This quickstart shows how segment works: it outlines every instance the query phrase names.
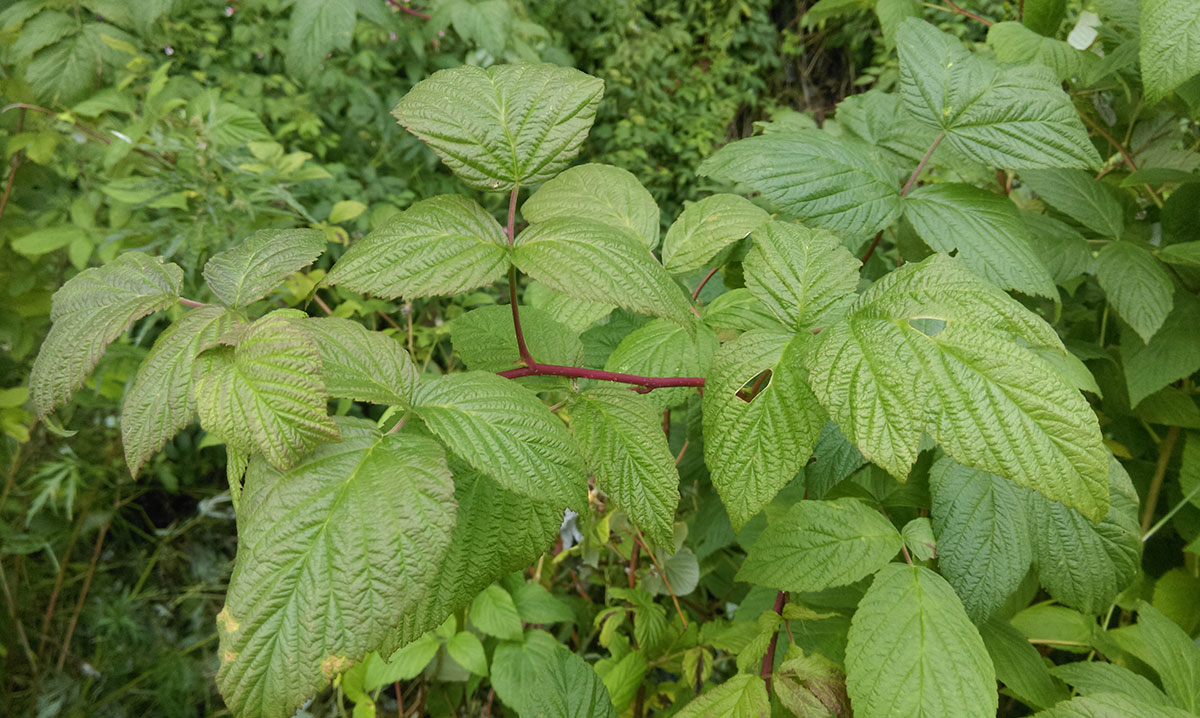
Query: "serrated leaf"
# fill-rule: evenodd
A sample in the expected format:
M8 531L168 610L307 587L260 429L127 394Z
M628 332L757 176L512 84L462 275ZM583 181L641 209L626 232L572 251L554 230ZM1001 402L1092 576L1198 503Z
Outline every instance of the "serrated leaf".
M586 468L566 427L532 392L493 374L473 371L443 376L419 388L413 401L414 411L449 448L477 469L493 478L504 487L533 499L563 505L583 506L586 493Z
M936 251L947 253L957 252L957 256L974 272L1004 289L1016 290L1029 295L1057 298L1058 294L1053 280L1032 246L1032 240L1016 206L1004 196L964 184L943 183L919 187L905 198L905 215L923 241Z
M285 470L321 442L338 439L337 429L326 412L328 395L321 378L321 354L314 341L288 315L276 313L262 318L245 328L233 346L220 344L203 351L196 359L194 393L202 427L242 453L261 452L274 467Z
M676 718L767 718L770 714L770 702L763 680L755 675L741 673L710 689L689 703L676 714Z
M1136 407L1142 400L1174 382L1189 376L1200 368L1200 335L1195 328L1200 325L1200 301L1189 293L1180 293L1174 300L1174 307L1154 336L1147 342L1132 334L1122 336L1120 354L1129 393L1130 406Z
M1056 283L1062 284L1087 272L1092 266L1092 251L1089 244L1083 235L1062 222L1042 214L1021 211L1021 218L1031 236L1033 249Z
M645 655L641 651L635 650L628 653L602 674L602 679L609 693L614 706L618 712L624 712L632 702L638 689L645 679L648 665ZM599 663L596 671L600 672Z
M1115 241L1105 245L1096 258L1097 278L1109 301L1121 317L1145 342L1149 342L1165 321L1173 306L1174 285L1166 271L1147 249L1131 242Z
M612 352L605 363L605 370L642 376L666 376L703 377L708 373L712 358L719 346L716 334L705 325L694 323L694 337L681 325L660 319L653 320L629 333ZM660 410L681 404L696 391L690 387L668 387L653 391L645 397Z
M1063 684L1052 676L1041 654L1009 621L994 617L978 626L982 638L994 665L997 679L1020 700L1035 709L1045 708L1069 697L1070 693Z
M952 588L937 573L923 567L892 564L880 571L858 606L850 625L846 649L847 686L854 714L862 718L921 718L925 716L954 716L962 718L993 718L998 704L993 664L978 633L967 617Z
M315 341L320 354L324 384L329 396L384 405L409 406L419 380L419 372L413 360L399 341L383 333L369 330L356 322L336 317L303 319L302 327Z
M457 294L494 282L503 277L507 267L509 250L504 231L492 216L474 201L457 195L443 195L416 203L352 246L332 268L326 278L327 285L339 284L354 291L374 294L388 299Z
M652 250L659 245L659 209L653 198L631 172L611 165L591 163L569 168L543 184L521 207L523 218L532 223L541 223L556 217L574 217L591 219L631 233Z
M704 322L715 329L731 329L739 331L748 331L754 329L781 331L785 328L774 315L747 289L743 287L722 293L706 307L703 314Z
M987 41L994 49L998 60L1005 63L1037 63L1050 69L1060 81L1087 75L1085 69L1096 65L1100 62L1094 54L1082 51L1061 40L1055 39L1053 31L1047 36L1037 33L1019 22L997 22L988 29Z
M730 181L751 190L760 192L788 217L801 220L810 225L857 237L870 235L892 223L900 213L899 179L872 146L852 136L838 136L819 130L779 131L738 141L723 147L702 163L697 171L699 175Z
M482 190L507 191L518 185L537 185L552 178L570 164L591 127L603 90L603 81L573 69L546 64L494 65L486 69L470 66L438 71L413 87L392 112L402 126L428 144L449 167L471 187Z
M1171 700L1147 678L1119 665L1094 661L1082 661L1056 666L1053 670L1054 675L1073 687L1075 691L1081 695L1090 695L1111 692L1120 693L1143 704L1159 706L1173 706Z
M600 678L589 664L543 631L531 631L523 643L504 642L497 647L492 663L492 682L497 694L505 704L515 709L522 718L617 718L608 692Z
M451 321L451 338L454 348L468 369L492 372L505 371L519 366L521 361L510 306L492 306L475 309ZM584 350L578 335L546 313L534 307L523 306L519 309L523 335L530 352L538 363L572 366L582 365Z
M467 631L463 631L456 634L447 644L447 650L451 658L468 670L477 675L487 675L488 671L486 656L482 643L474 634Z
M1182 707L1195 714L1200 708L1200 650L1189 635L1176 624L1144 600L1138 602L1138 629L1144 639L1149 664L1157 672L1166 694Z
M1032 562L1033 547L1028 531L1024 497L1019 489L1010 482L983 471L966 467L944 456L936 462L930 472L931 513L938 544L939 571L960 597L967 614L977 623L984 621L997 611L1018 588Z
M899 94L878 88L849 96L838 102L836 118L838 124L854 135L883 150L885 156L896 166L910 172L918 163L937 136L936 131L915 121L905 109ZM896 0L890 4L905 4L911 0ZM891 0L882 0L877 5L877 9ZM897 24L904 19L898 17Z
M502 488L498 483L451 457L450 464L454 477L457 524L444 560L435 568L435 579L421 605L406 613L386 645L388 649L411 642L438 626L449 616L468 605L479 592L509 572L524 569L550 548L562 522L563 507L533 500Z
M514 589L511 580L509 585L514 603L522 620L528 623L539 624L549 624L561 622L573 622L576 616L569 606L560 598L554 595L538 582L519 582Z
M1140 62L1147 104L1153 104L1170 94L1179 86L1200 72L1200 7L1187 0L1142 0L1138 4L1140 11L1139 23L1142 34L1140 45Z
M101 23L88 23L78 31L48 45L33 55L25 71L25 78L41 100L50 105L69 105L87 96L94 88L102 67L105 48L100 36L101 29L112 31L114 35L125 35L114 27Z
M356 17L356 4L354 0L297 0L293 8L290 21L286 58L288 70L293 75L306 78L314 74L332 50L348 48L352 40Z
M107 346L125 332L134 321L169 306L177 301L182 283L182 271L178 266L139 252L124 253L102 267L86 269L68 280L53 296L50 318L53 323L31 371L29 386L33 404L38 416L45 417L57 406L69 400L99 361Z
M1095 520L1102 518L1107 507L1107 457L1095 415L1084 398L1060 373L1022 345L1062 347L1052 328L997 288L981 280L944 255L934 255L919 264L907 264L878 281L857 299L846 318L821 332L808 358L812 388L839 427L866 457L899 478L905 478L918 453L922 435L927 433L960 463L981 468L1079 508Z
M826 231L809 229L805 226L772 221L752 232L753 246L744 261L746 287L784 324L795 331L822 326L839 318L853 301L858 284L860 261L848 252L837 237Z
M769 220L769 214L741 196L729 194L716 194L687 205L668 231L664 241L662 254L664 266L672 273L680 274L701 269L722 250L729 245L748 236L750 232Z
M857 448L847 440L835 423L827 421L813 449L813 461L805 470L805 482L806 493L809 498L820 499L824 498L834 486L849 477L867 462Z
M312 229L288 229L284 230L259 230L235 247L214 255L204 267L203 275L210 289L221 303L232 308L245 307L276 289L289 275L310 265L324 251L326 240L323 231Z
M582 300L552 289L545 285L531 281L526 288L525 300L531 305L544 312L552 319L577 332L582 332L606 317L615 309L614 305L607 303L599 303Z
M968 158L1001 168L1022 169L1049 167L1099 168L1101 159L1092 145L1071 101L1049 69L1041 66L1001 66L989 58L969 53L958 39L921 20L912 18L903 21L896 35L900 64L901 93L906 106L918 121L943 131L946 142Z
M1059 704L1050 709L1035 714L1034 718L1128 718L1133 715L1142 718L1188 718L1194 714L1172 707L1147 705L1122 694L1109 692L1077 697Z
M703 396L704 457L711 474L711 479L728 511L733 528L738 531L791 480L806 462L827 418L809 388L801 354L812 335L796 335L758 330L749 332L723 346L714 359ZM738 393L765 370L771 370L771 376L749 402Z
M251 463L238 517L239 540L238 555L225 606L218 617L221 663L216 681L233 713L248 718L285 718L341 671L380 645L391 628L421 601L449 544L455 520L452 480L441 449L433 440L406 434L383 435L368 421L340 419L341 442L322 445L285 474L257 459Z
M227 311L219 307L203 307L188 312L160 335L139 367L122 403L121 425L126 463L135 479L143 464L180 430L191 422L196 413L196 402L192 390L194 360L201 348L215 341L232 327L233 319Z
M750 549L736 579L785 591L810 592L853 583L879 570L893 559L903 544L903 539L891 522L876 510L856 499L845 498L833 501L806 500L794 504L783 517L771 520Z
M1194 267L1200 267L1200 242L1186 242L1169 245L1158 250L1156 255L1160 260L1169 264Z
M1115 459L1110 459L1108 478L1111 504L1101 522L1093 523L1078 512L1035 493L1027 493L1035 566L1041 583L1054 598L1085 613L1094 614L1104 610L1110 603L1134 578L1140 565L1142 546L1137 516L1138 500L1127 473Z
M1119 238L1124 230L1124 210L1113 192L1102 182L1097 181L1089 174L1081 170L1049 169L1045 170L1028 170L1021 172L1020 177L1022 182L1051 206L1104 237Z
M682 324L690 320L691 315L687 298L646 246L630 233L593 220L559 217L529 227L517 237L511 259L517 268L534 279L552 288L583 300L602 303L614 303L629 310L664 317Z
M482 632L506 640L521 640L523 633L522 621L509 593L495 584L486 588L472 601L469 615L472 624Z
M580 395L571 405L571 430L599 486L620 509L658 545L672 546L673 525L679 498L679 475L663 430L660 410L646 398L633 393L626 388L597 387Z

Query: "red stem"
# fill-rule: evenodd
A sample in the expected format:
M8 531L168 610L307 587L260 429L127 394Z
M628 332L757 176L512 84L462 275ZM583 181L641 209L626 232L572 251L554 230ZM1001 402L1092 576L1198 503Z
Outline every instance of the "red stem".
M875 236L867 250L861 258L861 264L865 265L872 255L878 246L881 240L883 234L883 230L880 230Z
M779 633L777 629L770 639L767 651L763 658L760 670L760 675L765 682L766 689L769 695L771 684L771 678L774 667L774 657ZM783 591L779 591L774 605L774 611L781 616L783 607L787 599L787 592Z
M410 8L398 0L387 0L387 4L398 9L402 12L427 20L431 19L431 15Z
M944 132L937 136L925 154L920 160L918 165L908 179L901 191L900 196L905 197L930 159L933 153L945 136Z
M511 379L532 376L558 376L570 378L582 378L630 384L640 393L647 393L655 389L673 387L704 387L705 377L653 377L566 366L536 363L532 365L499 372L499 376Z
M709 280L718 272L721 266L718 266L709 271L694 290L692 296L693 301L697 301L700 293Z

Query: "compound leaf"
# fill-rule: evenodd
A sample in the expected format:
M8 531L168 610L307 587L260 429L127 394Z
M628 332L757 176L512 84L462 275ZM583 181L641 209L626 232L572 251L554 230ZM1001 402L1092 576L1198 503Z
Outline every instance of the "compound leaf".
M330 285L339 284L354 291L368 293L390 299L401 297L407 299L432 295L451 295L489 284L503 277L506 270L509 250L504 231L493 217L474 201L457 195L443 195L418 202L352 246L331 269L325 281Z
M465 66L439 71L414 86L400 101L392 112L401 125L428 145L461 178L474 189L506 192L519 185L536 185L549 180L570 164L592 125L603 90L603 81L573 69L546 64L530 63L481 67Z
M704 457L715 486L728 512L733 527L738 530L777 494L804 467L827 418L809 388L802 358L803 349L811 337L756 329L723 346L714 359L703 396ZM743 389L765 371L770 372L753 396L747 396Z
M785 591L807 592L848 585L878 571L891 561L903 545L903 539L891 522L876 510L860 500L847 498L833 501L804 500L793 504L785 516L771 520L750 549L736 579Z
M204 267L203 274L210 289L221 303L232 308L242 308L265 296L280 285L289 275L312 264L324 250L326 243L324 232L314 229L269 229L256 232L237 246L214 255Z
M604 303L612 302L629 310L663 317L682 324L689 322L691 315L687 298L646 246L630 233L593 220L555 216L543 223L532 225L517 237L512 261L520 270L541 283L582 300Z
M631 233L651 249L658 247L660 230L659 209L653 198L632 173L624 169L605 164L590 163L569 168L544 184L522 205L522 216L531 223L540 223L556 217L570 217L589 218Z
M370 421L339 419L342 442L321 445L289 471L281 473L259 458L251 462L238 514L239 553L224 607L218 617L221 663L216 681L233 713L250 718L285 718L331 679L380 645L393 626L422 600L447 549L455 522L453 486L441 447L428 438L405 434L382 435Z
M743 197L730 194L716 194L687 205L680 215L668 230L663 246L663 263L670 272L678 274L694 271L702 268L722 250L729 245L748 236L753 230L769 220L769 214Z
M860 261L845 249L838 238L829 232L809 229L805 226L772 221L755 230L752 235L754 244L744 261L745 285L778 319L790 328L798 330L820 327L839 318L853 301L858 284Z
M646 398L621 387L598 387L582 394L570 405L571 430L599 486L617 506L626 512L632 521L660 546L672 546L673 525L679 498L679 475L662 428L662 415L659 409Z
M960 463L984 469L1073 506L1098 521L1107 511L1107 457L1095 415L1084 397L1055 369L1026 346L1063 348L1052 328L996 287L981 280L944 255L934 255L919 264L907 264L878 281L858 298L845 319L822 330L808 359L813 390L847 437L870 459L899 478L905 477L916 457L922 436L926 432Z
M121 416L122 436L126 462L132 475L136 477L142 465L172 437L191 422L196 412L196 401L192 390L194 360L201 348L215 341L232 327L233 318L225 309L218 307L202 307L190 311L161 334L141 364L123 400Z
M494 374L472 371L443 376L419 388L413 401L415 413L455 453L506 488L533 499L564 505L583 506L586 493L586 471L582 458L565 425L530 391Z
M234 345L218 344L202 352L197 359L194 393L202 426L245 455L256 449L275 467L285 470L318 444L338 437L336 427L326 412L328 395L322 380L321 354L316 344L293 319L283 314L275 313L262 318L242 330Z
M107 346L125 332L134 321L170 306L178 300L183 274L178 266L139 252L122 254L105 265L84 270L67 281L53 296L50 318L53 323L31 371L29 386L33 404L39 417L47 416L57 405L67 402L99 361Z
M990 718L996 714L998 704L994 668L978 631L971 623L949 583L925 567L891 564L880 571L863 597L851 621L846 648L847 687L854 714L863 718L922 718L926 716L957 716L963 718Z

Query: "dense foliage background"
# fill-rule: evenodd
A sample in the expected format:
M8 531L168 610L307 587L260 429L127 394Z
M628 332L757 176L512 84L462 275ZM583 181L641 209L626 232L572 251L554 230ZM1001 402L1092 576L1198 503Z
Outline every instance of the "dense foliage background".
M49 325L50 295L71 276L131 248L158 254L185 268L184 296L200 286L204 261L261 228L321 228L335 247L313 268L293 276L271 302L396 330L423 371L440 374L462 364L451 337L453 319L502 297L482 290L448 299L388 302L335 288L309 300L313 286L344 248L421 198L469 191L388 114L410 87L440 68L530 60L574 66L605 81L605 95L579 161L608 163L631 171L657 200L666 226L690 202L733 183L697 175L697 167L725 143L752 135L768 119L777 127L821 126L850 94L896 86L895 17L916 14L989 51L1020 53L954 8L859 0L792 2L697 0L437 0L424 7L391 0L177 2L172 0L0 0L0 127L8 162L0 208L0 469L5 473L0 497L0 646L6 715L185 716L229 714L215 688L217 628L236 545L224 454L197 425L182 432L132 480L124 460L117 415L127 385L162 325L141 321L109 350L83 392L51 421L36 421L27 405L29 368ZM685 406L667 420L684 490L674 552L650 550L610 508L568 523L556 548L530 571L548 591L520 590L516 578L498 600L602 667L623 715L669 715L706 681L728 674L761 632L754 620L777 596L732 580L763 521L735 534L707 479L692 415ZM1085 365L1108 444L1134 480L1147 537L1141 571L1104 617L1106 629L1129 625L1138 599L1146 599L1194 637L1200 629L1200 570L1194 541L1200 533L1200 438L1200 414L1190 377L1200 366L1194 330L1197 259L1174 261L1161 271L1175 299L1128 314L1085 269L1089 259L1064 246L1044 257L1067 302L1037 304ZM1098 81L1071 86L1091 131L1116 160L1106 167L1118 211L1154 248L1195 239L1195 82L1160 104L1145 102L1125 41L1137 32L1136 2L1087 2L972 3L967 12L998 21L1050 6L1064 37L1086 10L1101 13L1107 69L1086 68ZM430 715L502 714L505 709L462 654L451 656L442 637L405 681L370 691L341 682L305 710L316 716L418 708ZM1012 623L1055 663L1101 653L1147 675L1133 650L1079 611L1052 602L1027 580L1014 600ZM854 245L871 278L930 251L910 225ZM854 465L856 491L916 520L929 497L902 494L878 471ZM816 645L848 621L837 613L858 596L835 592L790 622ZM1097 245L1106 233L1029 181L1019 199ZM583 336L590 363L601 363L641 317L621 312ZM652 644L689 620L694 634L647 666L617 660L621 645ZM1148 324L1165 332L1152 350L1131 341ZM706 296L740 286L736 261ZM810 665L803 682L816 692L832 672ZM1029 715L1026 705L1006 693L1000 715ZM967 179L1013 191L1013 175ZM503 196L477 193L483 206L502 215ZM1062 48L1041 46L1025 54L1055 60ZM1154 378L1127 379L1139 359Z

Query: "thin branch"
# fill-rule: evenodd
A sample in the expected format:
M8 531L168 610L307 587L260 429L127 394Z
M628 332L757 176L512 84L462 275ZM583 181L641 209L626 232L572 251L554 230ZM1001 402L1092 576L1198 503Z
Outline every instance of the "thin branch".
M902 197L906 196L927 164L936 149L945 136L944 132L937 136L916 167L902 188L900 195Z
M538 363L533 366L526 366L497 373L499 376L512 379L531 376L559 376L569 378L581 378L622 383L633 385L638 393L647 393L658 388L681 387L704 387L705 377L652 377L622 373L556 365L542 364Z
M1142 534L1148 533L1152 523L1163 481L1176 443L1180 434L1180 426L1171 426L1159 446L1159 453L1154 473L1147 494L1141 521Z
M1083 121L1111 144L1120 154L1125 163L1132 172L1138 170L1133 154L1120 142L1115 138L1101 125L1084 113L1080 112L1079 115ZM1149 184L1144 185L1151 198L1160 209L1163 205L1161 199ZM1102 172L1097 178L1098 179L1108 172Z
M423 19L427 20L431 19L431 15L408 7L408 6L399 0L386 0L388 5L395 8L404 13Z
M770 694L772 675L774 668L774 658L779 632L777 629L772 635L766 653L763 658L760 669L760 675L764 681L767 693ZM783 591L778 591L773 609L775 613L781 616L783 608L787 600L787 592Z
M114 515L99 528L95 546L74 611L71 617L65 637L56 664L57 670L62 671L66 659L77 623L84 606L98 563L107 532L120 505L120 494L117 493L113 509Z
M634 537L637 542L641 544L643 549L650 557L654 565L659 572L662 580L673 602L675 610L681 621L683 628L686 629L688 624L685 614L682 612L679 601L667 576L667 573L652 550L646 545L639 532L635 530Z
M720 265L710 270L700 282L692 293L692 297L693 301L697 301L700 293L709 280L720 270Z
M517 295L517 278L515 266L509 265L509 286L510 304L514 329L520 357L526 368L535 369L540 366L533 358L524 338L520 317Z
M865 265L872 255L878 246L883 235L883 230L880 230L875 236L867 250L861 258L861 264Z

